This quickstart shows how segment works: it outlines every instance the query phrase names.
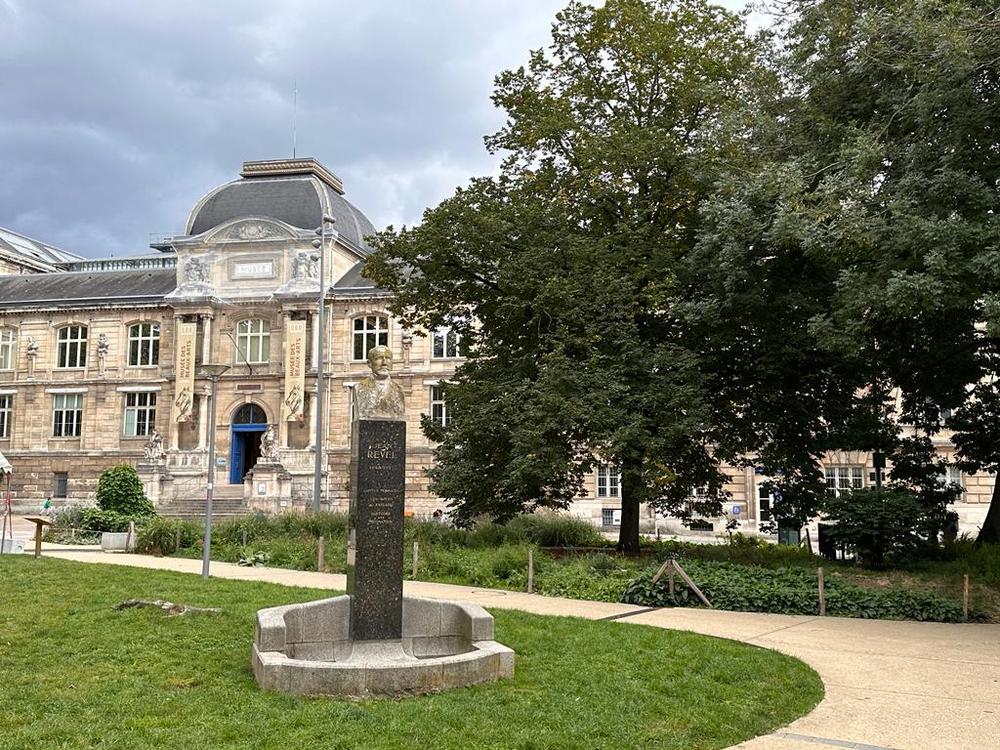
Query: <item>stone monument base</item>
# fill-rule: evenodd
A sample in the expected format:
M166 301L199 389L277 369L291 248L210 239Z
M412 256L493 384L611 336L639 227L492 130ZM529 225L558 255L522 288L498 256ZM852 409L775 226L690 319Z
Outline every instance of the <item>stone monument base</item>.
M483 683L514 675L514 651L493 640L493 616L477 605L404 596L401 640L352 641L349 636L351 597L346 595L307 603L258 610L252 658L254 676L262 689L309 696L362 697L404 697Z

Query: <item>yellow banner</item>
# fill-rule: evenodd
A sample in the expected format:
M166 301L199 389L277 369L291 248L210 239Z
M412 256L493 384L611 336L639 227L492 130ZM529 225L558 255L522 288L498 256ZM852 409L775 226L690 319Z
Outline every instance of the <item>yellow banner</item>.
M283 413L285 421L300 421L304 419L305 387L306 322L302 320L287 320L285 328L285 356L284 369L285 373Z
M175 398L173 404L173 413L175 422L189 421L192 417L195 391L195 364L197 323L177 323L177 332L176 365L175 378Z

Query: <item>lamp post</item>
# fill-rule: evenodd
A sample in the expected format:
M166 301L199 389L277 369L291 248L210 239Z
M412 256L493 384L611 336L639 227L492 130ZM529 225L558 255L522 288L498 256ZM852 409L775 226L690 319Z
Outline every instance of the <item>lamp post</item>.
M208 480L206 494L205 526L203 542L203 557L202 576L207 579L209 575L209 565L211 540L212 507L215 472L216 409L216 402L217 384L223 373L230 369L230 365L205 363L202 367L202 372L211 382L211 391L209 413L209 443L208 466Z
M325 301L326 284L325 263L326 239L328 235L328 225L332 234L335 219L328 214L323 214L322 224L316 231L320 238L313 241L313 246L320 250L319 265L319 275L320 283L318 307L318 331L316 372L317 382L316 398L314 399L315 419L315 429L314 444L315 456L312 507L314 512L319 512L321 508L322 467L323 455L323 399L324 377Z

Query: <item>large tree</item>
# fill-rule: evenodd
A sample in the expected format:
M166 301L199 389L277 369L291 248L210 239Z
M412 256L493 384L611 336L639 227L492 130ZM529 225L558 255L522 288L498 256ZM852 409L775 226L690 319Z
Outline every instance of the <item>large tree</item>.
M508 113L505 127L486 140L490 150L505 155L499 178L476 180L427 213L419 227L381 232L365 272L395 294L394 311L410 326L430 329L447 324L460 333L466 361L444 390L453 418L447 427L425 422L426 432L440 443L432 476L436 493L449 498L461 520L485 513L500 517L536 507L564 507L583 490L583 476L601 461L621 471L622 519L620 547L637 548L640 502L675 513L717 512L724 480L718 462L732 452L718 417L740 411L719 405L730 397L715 392L718 376L705 377L702 346L693 347L678 306L683 297L681 268L695 246L702 221L700 206L721 172L740 159L746 133L738 115L759 86L762 75L755 48L739 18L705 2L610 0L602 8L575 2L555 17L550 48L532 52L527 66L498 75L493 101ZM692 501L693 488L707 488L708 493Z
M1000 400L996 396L1000 314L1000 146L1000 16L994 2L906 0L791 0L775 4L785 13L780 63L787 90L777 104L781 113L775 152L753 170L756 182L784 179L785 192L759 212L767 224L757 236L776 238L830 272L825 277L833 293L828 312L814 311L808 325L829 352L864 363L876 391L898 387L902 395L900 418L923 433L954 426L961 459L968 470L1000 469ZM1000 541L1000 484L980 540ZM957 410L951 421L943 420L944 408Z

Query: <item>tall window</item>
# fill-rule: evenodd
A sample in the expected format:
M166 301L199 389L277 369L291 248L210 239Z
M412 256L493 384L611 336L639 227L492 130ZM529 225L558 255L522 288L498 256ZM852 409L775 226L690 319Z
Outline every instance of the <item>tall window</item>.
M850 491L863 488L864 484L864 467L860 466L834 466L825 468L826 484L828 489L838 495L843 491Z
M58 329L57 368L81 368L86 366L87 344L87 326L71 325Z
M447 406L444 399L443 390L440 385L433 385L431 388L431 418L443 426L447 426L449 419Z
M0 439L6 439L10 437L11 409L12 397L9 395L0 395Z
M124 433L126 437L148 436L155 426L156 404L157 399L155 393L125 393Z
M8 329L0 329L0 370L13 369L15 361L14 332Z
M355 318L353 326L353 344L352 357L354 361L361 361L367 358L369 350L377 346L388 346L389 338L388 318L384 316L366 316Z
M129 366L152 366L158 364L160 343L160 326L156 323L139 323L129 327L129 349L128 362Z
M53 424L53 437L79 437L81 433L82 417L83 394L55 394L54 399Z
M962 472L958 466L951 464L946 464L946 471L942 474L938 475L939 482L943 485L958 485L961 489L960 499L964 496L965 490L965 485Z
M620 471L615 467L604 464L597 467L597 497L620 497Z
M243 320L237 325L237 342L239 358L252 364L267 363L269 359L269 348L270 334L265 325L265 321L257 319Z
M457 358L459 355L458 347L460 338L458 334L449 328L439 328L433 332L432 339L432 358L436 359L451 358Z

